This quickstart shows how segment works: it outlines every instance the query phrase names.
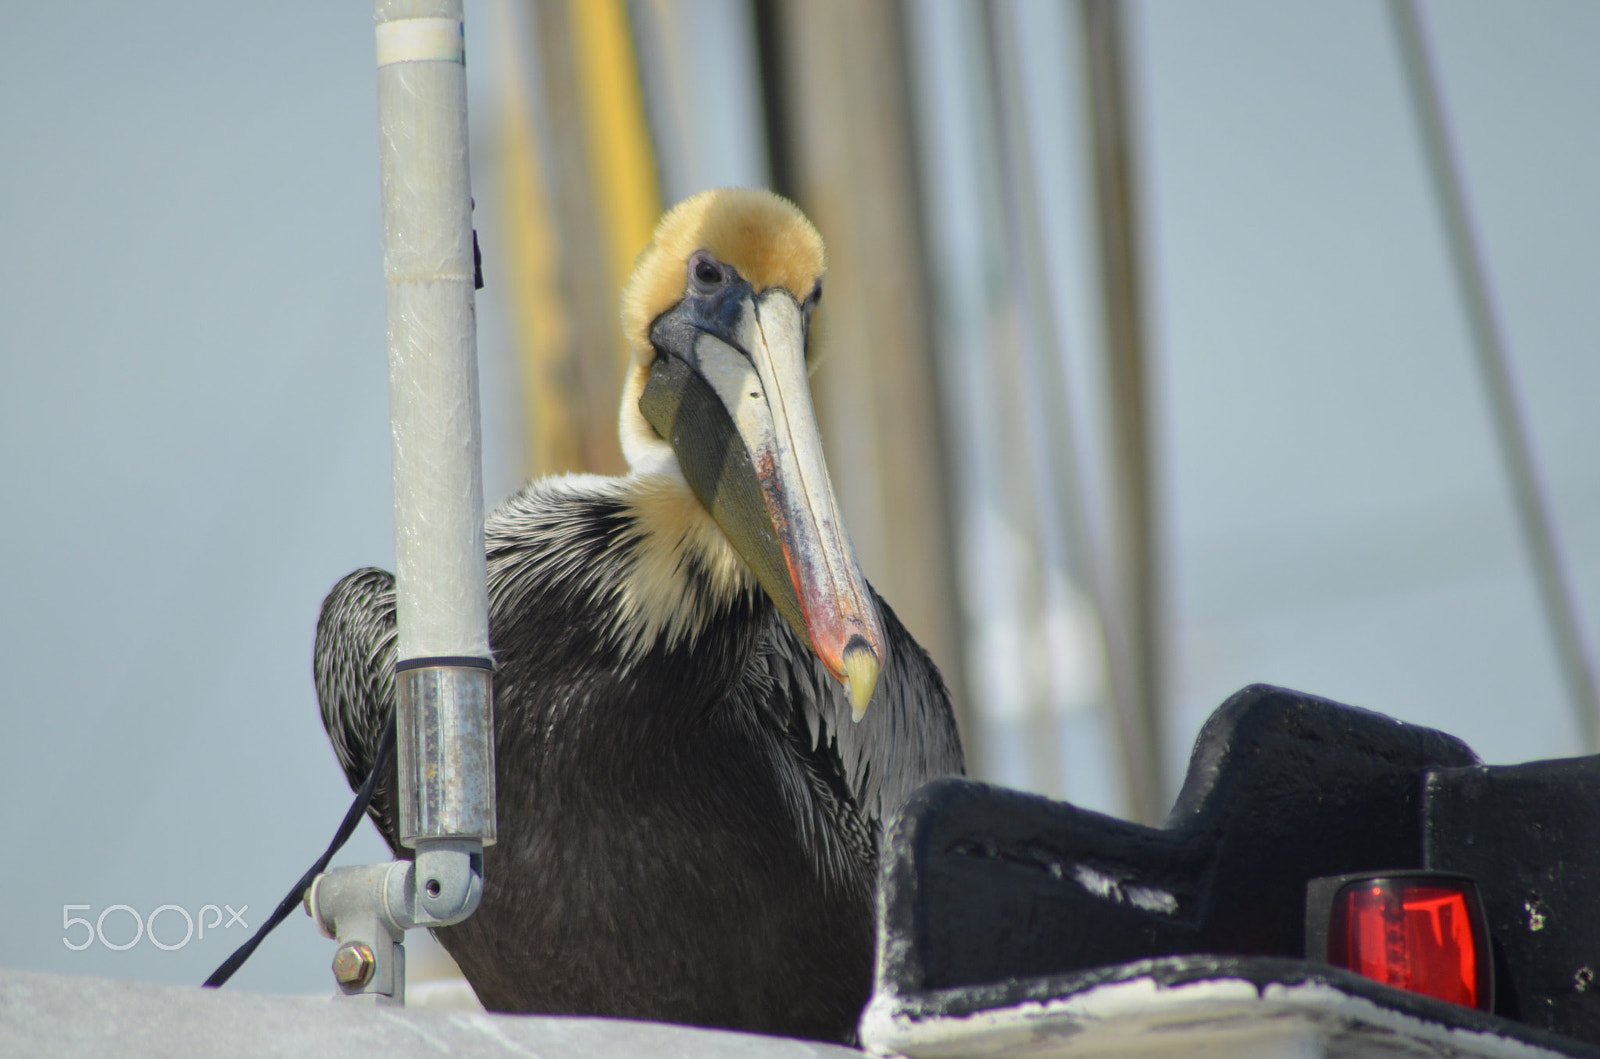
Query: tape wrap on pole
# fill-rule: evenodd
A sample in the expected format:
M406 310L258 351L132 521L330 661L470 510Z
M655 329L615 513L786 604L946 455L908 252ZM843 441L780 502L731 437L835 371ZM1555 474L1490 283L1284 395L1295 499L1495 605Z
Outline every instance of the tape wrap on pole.
M419 17L380 23L377 27L377 63L380 68L396 63L424 61L444 61L464 64L465 57L463 24L458 20L445 17Z

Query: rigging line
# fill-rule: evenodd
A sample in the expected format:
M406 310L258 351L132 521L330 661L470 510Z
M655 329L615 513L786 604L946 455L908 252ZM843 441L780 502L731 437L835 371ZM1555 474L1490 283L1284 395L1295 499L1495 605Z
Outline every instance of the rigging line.
M1490 298L1485 268L1468 212L1459 167L1442 110L1436 72L1430 60L1415 0L1389 0L1389 7L1409 93L1414 108L1456 278L1468 317L1477 366L1485 389L1524 538L1579 726L1589 752L1600 752L1600 704L1593 664L1581 632L1575 596L1559 548L1548 504L1538 476L1528 430L1519 409L1501 328Z
M318 875L323 873L331 860L352 836L372 800L377 781L388 765L394 753L396 737L396 719L391 709L372 769L338 828L328 848L301 877L258 930L221 964L202 985L207 988L220 988L247 961L269 934L286 919L295 906L301 903L307 890Z

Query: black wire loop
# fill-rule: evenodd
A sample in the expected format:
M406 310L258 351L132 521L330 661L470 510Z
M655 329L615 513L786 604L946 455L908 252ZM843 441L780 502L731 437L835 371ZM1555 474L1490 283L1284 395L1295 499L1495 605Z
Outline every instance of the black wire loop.
M229 956L202 985L208 988L218 988L229 980L266 938L302 900L305 892L317 875L325 871L330 861L351 837L371 802L379 775L383 773L393 755L396 739L395 719L392 710L373 768L345 816L328 848L302 876L256 933Z

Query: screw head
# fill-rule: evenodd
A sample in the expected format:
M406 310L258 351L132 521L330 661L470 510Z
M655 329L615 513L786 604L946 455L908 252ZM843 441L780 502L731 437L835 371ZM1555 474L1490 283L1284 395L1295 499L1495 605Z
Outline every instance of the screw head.
M332 967L335 978L342 986L355 988L366 985L371 978L375 967L375 956L370 947L363 942L347 942L338 949L333 960Z

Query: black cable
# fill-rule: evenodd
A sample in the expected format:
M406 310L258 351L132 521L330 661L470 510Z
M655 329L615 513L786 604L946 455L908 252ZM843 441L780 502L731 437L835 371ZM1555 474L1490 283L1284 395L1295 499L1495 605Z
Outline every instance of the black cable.
M396 738L395 721L392 710L373 768L340 825L329 847L304 874L277 907L270 918L244 943L218 967L204 983L203 987L214 988L222 986L256 950L269 933L277 927L302 900L306 890L353 834L372 799L378 777L386 768L393 754Z

